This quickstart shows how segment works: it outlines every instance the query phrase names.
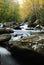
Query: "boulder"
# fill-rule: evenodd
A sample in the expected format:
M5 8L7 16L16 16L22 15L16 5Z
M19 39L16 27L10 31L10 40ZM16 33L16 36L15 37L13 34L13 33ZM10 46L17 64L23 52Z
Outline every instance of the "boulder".
M10 29L4 28L0 28L0 34L11 33L15 32L13 30L9 28Z
M41 51L44 51L44 34L39 34L41 35L37 34L36 35L26 38L24 38L18 41L13 41L9 42L10 47L12 47L12 48L16 46L17 47L21 49L25 49L32 50L36 52L44 55L44 52Z
M10 49L11 52L14 57L16 58L25 65L30 65L35 64L33 65L37 64L35 63L40 64L44 62L43 58L44 60L44 56L41 54L34 51L30 49L23 48L16 46L12 46Z
M9 41L11 39L11 35L7 34L4 34L0 35L0 43L3 42Z
M41 29L39 30L43 29L42 26L38 25L34 28L37 29Z
M20 26L18 25L13 27L13 28L17 30L21 30Z
M29 63L27 64L23 64L25 65L32 65L34 63L34 65L37 63L38 64L39 63L40 64L44 62L43 58L44 60L44 38L43 40L44 34L42 35L40 34L39 36L37 33L37 35L27 38L23 38L22 40L18 41L10 41L9 43L9 47L12 54L14 56L20 61L22 61L22 63ZM43 39L40 39L41 38ZM32 64L31 64L31 63L32 63Z

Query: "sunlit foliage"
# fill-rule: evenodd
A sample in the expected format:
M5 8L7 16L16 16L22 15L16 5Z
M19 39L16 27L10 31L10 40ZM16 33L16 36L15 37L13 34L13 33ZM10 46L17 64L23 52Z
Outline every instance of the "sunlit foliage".
M19 4L17 3L6 0L1 0L0 3L0 22L7 22L16 21L20 21L19 8Z
M43 21L44 11L44 0L23 0L22 8L21 6L22 5L17 2L13 2L17 0L0 0L0 22L9 22L13 21L16 22L25 21L29 21L31 19L28 19L32 16L31 15L33 16L34 13L35 14L37 19L40 18L41 18L42 22ZM42 10L43 10L43 11L42 12ZM43 15L42 16L42 14L43 14ZM32 13L33 13L33 14L32 14Z

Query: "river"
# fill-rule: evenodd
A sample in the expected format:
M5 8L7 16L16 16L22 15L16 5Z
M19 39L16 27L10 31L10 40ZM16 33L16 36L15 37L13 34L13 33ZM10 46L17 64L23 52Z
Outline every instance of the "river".
M27 22L22 25L20 25L21 30L16 30L12 28L12 29L14 32L15 33L11 33L11 41L14 41L19 40L26 37L30 37L32 35L36 33L44 32L44 30L38 30L40 29L36 30L37 29L30 30L26 30L29 29L28 24L28 22ZM0 24L0 28L3 28L3 24L1 22ZM9 28L8 27L8 29L9 29Z
M23 38L32 36L34 34L39 33L44 31L42 30L14 30L13 28L14 32L14 33L11 34L12 38L11 36L11 41L14 41L19 40Z
M11 36L11 41L14 41L19 40L26 37L30 37L32 35L37 33L44 32L44 30L38 30L40 29L36 30L37 29L30 30L26 30L29 29L28 24L28 22L24 23L24 24L20 26L21 30L17 30L13 29L14 33L11 34L12 38Z
M11 54L11 52L9 52L6 48L2 47L0 47L0 64L3 65L20 65L16 60L15 58L14 60Z
M3 47L0 47L0 63L1 65L23 65L23 64L21 64L21 62L19 63L18 60L16 60L15 58L12 57L11 52L6 49L6 48ZM11 35L12 37L11 37L11 41L19 40L26 37L30 37L32 35L36 33L44 32L44 30L26 30L27 26L26 24L24 27L21 26L22 29L21 30L15 30L15 29L13 29L14 33L11 33ZM27 61L30 61L30 60L25 60L25 64L24 65L28 65ZM26 58L25 55L27 55L27 53L26 54L23 54L24 55L24 58L23 58L23 55L21 59L23 58L23 60L22 61L24 61L24 58ZM32 59L34 59L34 57L32 59L30 58L29 59L31 59L31 62L30 63L34 61ZM22 53L22 51L20 53ZM35 59L34 62L35 62ZM27 58L28 59L28 58Z

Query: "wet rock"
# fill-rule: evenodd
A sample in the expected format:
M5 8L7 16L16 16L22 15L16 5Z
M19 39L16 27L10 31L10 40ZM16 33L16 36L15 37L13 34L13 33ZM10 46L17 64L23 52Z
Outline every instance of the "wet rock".
M10 46L10 50L13 56L17 58L21 63L21 60L23 64L25 65L29 64L27 65L31 64L32 65L34 62L34 64L38 63L36 64L40 63L41 64L40 62L43 62L44 56L41 54L31 49L29 49L21 47L16 46L12 46L11 48ZM24 64L24 63L25 63L26 64Z
M1 35L0 36L0 46L7 47L9 46L9 40L11 39L11 35L7 34L3 34Z
M0 36L0 43L8 41L11 39L11 35L7 34L3 34L1 35Z
M43 38L41 43L40 36L41 38L44 37L43 35L36 35L28 38L23 38L22 40L19 41L11 41L11 42L9 42L9 47L12 54L13 56L19 59L21 61L25 63L29 63L28 65L32 63L40 63L41 64L40 62L44 62L44 60L43 60L44 59L44 39ZM24 65L27 65L27 64L24 64ZM32 59L34 59L32 60ZM42 58L43 58L43 59Z
M11 22L7 22L6 25L6 27L8 27L19 30L20 29L21 31L20 24L21 23Z
M0 28L0 34L11 33L15 32L11 29L1 28Z
M6 28L7 27L5 22L3 25L3 28Z
M34 30L34 28L33 27L29 27L25 30Z
M38 34L35 35L28 38L24 38L18 41L13 41L9 42L10 47L14 47L14 46L24 49L32 50L38 53L43 54L44 54L44 37L41 33L40 35ZM42 53L42 51L43 51L43 52Z
M41 30L43 28L39 25L38 25L34 28L37 29Z
M5 47L8 49L9 49L9 40L11 39L11 35L7 34L4 34L0 35L0 46Z
M35 26L36 24L37 26L40 21L40 19L38 19L34 22Z
M20 26L19 25L17 26L12 27L17 30L21 30Z

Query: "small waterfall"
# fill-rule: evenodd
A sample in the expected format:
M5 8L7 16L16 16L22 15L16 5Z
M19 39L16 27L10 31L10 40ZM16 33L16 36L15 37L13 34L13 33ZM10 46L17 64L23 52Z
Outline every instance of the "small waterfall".
M11 55L11 54L6 48L0 47L0 61L1 65L20 65L15 61L17 60L14 60L12 56Z
M26 23L22 26L19 27L23 30L24 30L28 28L28 24Z
M3 26L2 22L1 24L0 22L0 28L4 27Z
M0 55L11 55L11 53L6 49L2 47L0 47Z

